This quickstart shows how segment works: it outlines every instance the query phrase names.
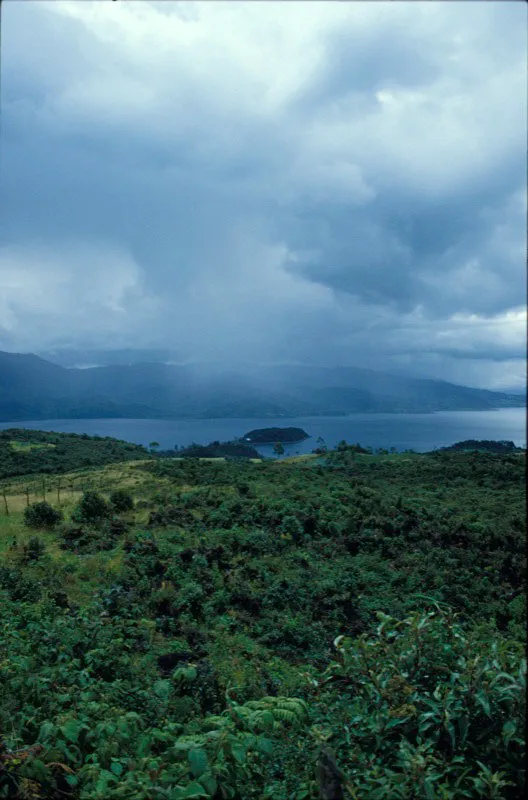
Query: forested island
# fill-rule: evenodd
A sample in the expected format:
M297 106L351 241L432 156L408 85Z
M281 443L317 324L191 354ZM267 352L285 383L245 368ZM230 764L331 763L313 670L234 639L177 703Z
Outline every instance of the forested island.
M121 800L135 797L156 800L333 800L349 798L495 798L515 800L524 794L525 747L526 509L524 486L526 452L452 448L427 454L376 452L343 442L336 449L288 460L215 460L160 456L153 441L150 449L126 450L125 443L68 435L68 461L49 462L66 442L60 435L14 430L4 433L0 509L0 796L12 800ZM24 458L32 471L19 472Z
M523 452L522 448L517 447L513 441L509 441L475 440L471 439L462 441L449 446L441 448L442 451L476 451L502 453Z
M255 429L243 435L242 440L252 443L267 444L271 444L279 442L283 444L288 443L295 443L303 441L311 436L301 428L291 427L280 428L274 427L269 428Z

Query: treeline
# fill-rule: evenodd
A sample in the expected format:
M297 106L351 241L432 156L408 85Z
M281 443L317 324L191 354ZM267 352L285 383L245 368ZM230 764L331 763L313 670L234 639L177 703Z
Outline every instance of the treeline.
M491 440L478 440L468 439L440 449L445 452L454 451L466 451L471 450L488 452L501 453L521 452L524 450L516 446L513 441L501 440L497 441Z
M177 450L170 450L158 451L155 455L161 458L172 458L176 457L191 458L228 458L243 459L262 458L255 448L248 444L238 441L224 442L214 441L206 445L200 445L195 443Z

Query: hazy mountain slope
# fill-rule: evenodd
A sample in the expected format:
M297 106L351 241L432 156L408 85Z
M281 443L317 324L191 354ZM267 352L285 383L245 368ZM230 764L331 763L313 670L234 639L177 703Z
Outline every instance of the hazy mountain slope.
M0 353L0 420L106 417L153 418L198 417L282 417L325 414L338 415L359 412L425 412L441 410L479 410L524 405L525 397L453 385L446 382L402 377L356 368L328 368L301 366L248 367L228 370L216 365L172 365L149 363L79 369L61 367L34 355Z

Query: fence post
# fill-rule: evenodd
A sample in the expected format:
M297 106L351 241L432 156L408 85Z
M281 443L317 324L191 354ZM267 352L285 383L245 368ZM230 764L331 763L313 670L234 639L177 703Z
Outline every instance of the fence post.
M45 481L43 478L42 483L42 492L43 500L46 501L46 490Z
M5 512L6 516L9 516L9 510L8 506L6 492L4 488L3 492L3 496L5 507Z
M26 505L29 506L30 504L30 494L29 489L26 485L25 491L26 497Z
M60 497L60 491L61 489L60 478L58 479L57 488L57 500L59 507L61 502Z

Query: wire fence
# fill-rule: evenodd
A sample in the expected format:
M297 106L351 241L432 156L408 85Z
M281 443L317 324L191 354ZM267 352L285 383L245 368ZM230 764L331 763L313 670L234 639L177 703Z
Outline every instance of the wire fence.
M94 479L87 476L80 476L73 479L62 480L56 477L47 480L41 478L25 483L18 483L14 485L6 485L0 488L0 495L2 499L0 503L0 515L10 516L14 512L21 510L21 498L26 507L36 502L45 501L60 508L86 492L92 491L107 495L115 487L109 484L109 480ZM114 484L118 485L118 479Z

